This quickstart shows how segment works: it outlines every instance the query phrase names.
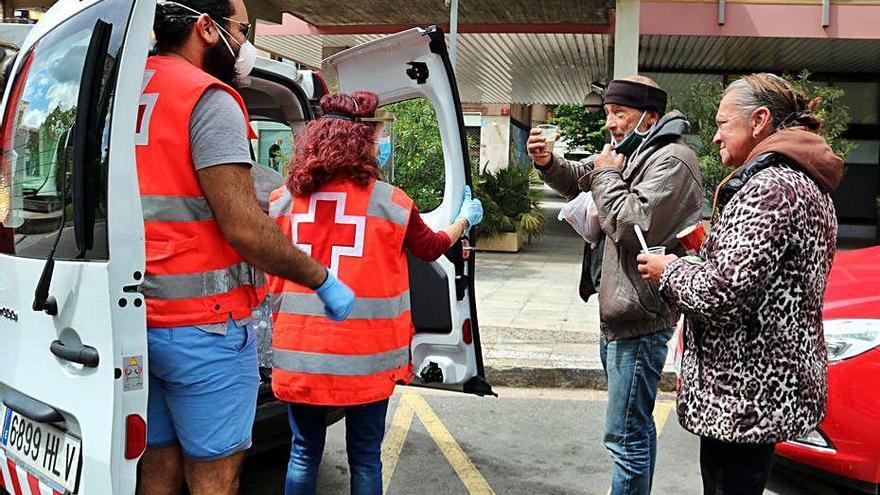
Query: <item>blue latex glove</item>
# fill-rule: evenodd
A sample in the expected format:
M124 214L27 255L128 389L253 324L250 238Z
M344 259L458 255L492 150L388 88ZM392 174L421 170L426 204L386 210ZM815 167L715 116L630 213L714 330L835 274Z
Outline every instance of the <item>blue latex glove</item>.
M480 200L472 197L472 192L470 186L465 186L463 202L457 218L463 218L467 220L470 228L480 223L483 217L483 208Z
M327 278L321 286L316 289L317 294L325 306L325 313L327 317L335 321L343 321L350 315L355 301L355 297L353 291L336 277L333 273L328 270L327 274Z

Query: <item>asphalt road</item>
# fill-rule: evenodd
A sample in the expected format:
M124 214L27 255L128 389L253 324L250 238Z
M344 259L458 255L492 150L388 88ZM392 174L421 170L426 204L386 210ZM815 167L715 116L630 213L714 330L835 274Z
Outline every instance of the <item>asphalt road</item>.
M399 387L390 404L383 453L387 495L479 495L508 494L549 495L607 495L610 485L610 460L600 441L606 397L603 392L567 389L496 389L500 398L481 398ZM654 412L659 431L658 460L654 482L653 494L702 495L698 461L698 440L679 426L672 408L672 396L664 396ZM244 467L241 488L242 495L282 495L288 455L287 450L275 449L249 458ZM349 493L343 426L341 421L329 428L326 448L320 474L319 495L340 495ZM857 493L776 465L765 493L773 495L853 495Z
M398 388L389 408L388 421L389 429L384 447L387 493L391 495L436 494L448 495L527 494L584 494L607 495L610 485L610 460L600 441L606 396L601 392L572 390L500 389L498 398L482 398ZM672 410L671 396L659 403L655 416L660 432L654 494L698 495L702 493L698 461L698 440L679 426ZM247 495L282 494L288 452L277 450L248 459L243 473L241 493ZM320 477L320 494L348 494L348 469L346 463L343 423L330 427ZM774 471L766 493L776 495L850 495L855 493L777 466Z

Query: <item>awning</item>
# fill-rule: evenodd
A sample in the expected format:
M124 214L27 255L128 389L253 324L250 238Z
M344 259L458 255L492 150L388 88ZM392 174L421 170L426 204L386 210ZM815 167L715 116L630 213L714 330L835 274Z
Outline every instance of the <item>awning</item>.
M605 82L610 72L612 36L600 34L543 34L476 33L459 35L458 57L456 71L462 101L489 103L583 103L591 82ZM258 36L255 43L259 48L313 67L321 67L322 47L352 47L378 37L380 35L299 35L295 36Z
M449 8L443 0L245 0L251 16L280 24L282 12L295 13L298 17L312 25L320 27L330 26L377 25L415 25L440 24L449 22ZM610 0L466 0L459 3L459 23L499 24L609 24L609 9L614 3Z
M814 73L880 73L880 41L867 39L789 38L763 37L677 36L649 35L640 37L639 67L641 71L674 71L742 73L763 71L798 73L804 68Z

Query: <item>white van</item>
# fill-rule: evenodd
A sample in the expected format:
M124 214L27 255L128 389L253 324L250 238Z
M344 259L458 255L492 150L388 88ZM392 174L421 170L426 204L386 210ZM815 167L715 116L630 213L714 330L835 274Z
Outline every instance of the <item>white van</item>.
M145 447L148 364L144 302L139 290L145 267L143 223L135 165L135 139L145 106L141 104L141 88L156 0L61 0L45 14L23 41L10 71L0 111L0 364L0 489L15 494L70 493L96 495L135 493L137 462ZM338 74L340 91L368 90L379 94L383 105L421 97L433 106L442 143L442 162L437 164L443 198L423 217L435 229L449 224L458 212L464 186L471 180L460 102L442 31L412 29L339 53L328 61ZM435 263L410 260L413 318L417 332L411 349L417 385L483 395L493 394L484 378L473 288L474 261L467 246L459 243ZM261 60L242 92L253 120L287 126L294 132L314 115L309 100L320 92L320 80L278 62ZM272 398L267 371L258 404L255 444L271 440L289 441L283 406Z

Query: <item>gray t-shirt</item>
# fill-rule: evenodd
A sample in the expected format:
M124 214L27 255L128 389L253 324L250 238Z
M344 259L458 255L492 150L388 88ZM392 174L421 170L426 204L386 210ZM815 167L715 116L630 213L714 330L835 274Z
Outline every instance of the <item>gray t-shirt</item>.
M252 164L251 150L243 114L235 98L227 91L217 88L210 88L203 95L194 108L190 120L190 140L192 157L196 170L223 164Z
M190 143L193 162L196 170L224 164L244 164L252 167L251 150L243 113L234 97L226 91L218 88L210 88L203 95L194 108L190 118ZM198 325L197 327L206 332L225 335L228 323ZM251 322L251 316L234 322L240 327Z

